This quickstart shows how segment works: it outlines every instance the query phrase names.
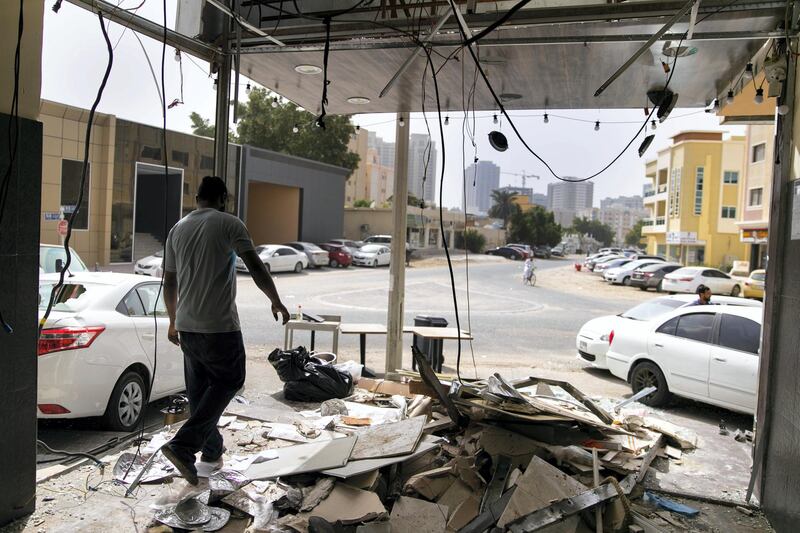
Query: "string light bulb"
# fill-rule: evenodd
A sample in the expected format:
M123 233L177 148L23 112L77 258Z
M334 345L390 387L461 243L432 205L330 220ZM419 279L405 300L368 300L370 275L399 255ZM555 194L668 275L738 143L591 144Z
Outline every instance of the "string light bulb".
M777 107L777 111L779 115L784 116L788 113L790 108L786 103L782 104Z
M713 104L713 110L714 112L718 112L720 109L720 104L718 99L714 99Z
M403 117L399 117L398 122L398 123L400 127L404 127L405 125L405 120Z
M734 97L734 93L732 89L730 89L727 94L726 99L726 104L729 104L727 105L733 104L735 96Z
M360 125L356 125L355 127L356 131L360 131Z
M278 98L277 97L273 97L273 100L270 107L277 108L279 104L278 102Z
M245 93L248 95L251 93L252 89L251 84L248 82L246 85L245 89Z
M292 132L296 134L297 133L299 132L299 128L297 124L295 124L292 129Z
M595 131L599 131L600 129L600 121L596 121L595 124L594 129Z
M753 65L752 63L748 63L743 74L743 78L748 80L753 78L754 71L753 69Z
M498 124L498 118L496 114L494 114L493 117L493 124Z
M214 78L213 83L213 90L216 91L217 91L218 86L218 82L217 78Z
M175 51L174 60L177 62L181 62L181 54L180 50L176 48Z
M444 124L445 126L449 125L449 116L445 116L444 120Z
M543 118L543 122L546 124L549 123L549 117L547 113L545 113Z
M651 130L656 130L657 128L657 124L656 120L651 120Z
M757 88L756 93L754 98L754 102L757 104L762 104L764 100L763 92L763 88Z

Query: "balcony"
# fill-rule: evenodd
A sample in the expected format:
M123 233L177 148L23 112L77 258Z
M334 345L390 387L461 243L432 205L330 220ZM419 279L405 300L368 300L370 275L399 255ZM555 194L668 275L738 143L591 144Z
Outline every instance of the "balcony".
M652 204L658 202L667 200L666 185L658 186L658 189L650 189L644 192L644 196L643 201L644 204Z
M658 217L654 217L643 219L643 223L642 232L644 234L666 233L666 219L663 215Z

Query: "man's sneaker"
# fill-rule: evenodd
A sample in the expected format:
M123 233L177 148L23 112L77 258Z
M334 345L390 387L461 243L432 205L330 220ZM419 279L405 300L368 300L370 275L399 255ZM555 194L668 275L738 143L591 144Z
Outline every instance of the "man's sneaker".
M161 453L175 466L186 481L192 485L197 485L199 481L198 480L197 471L194 465L188 463L180 458L170 445L166 444L161 449Z
M206 453L201 454L200 461L205 463L214 464L218 464L221 469L223 462L223 454L228 450L223 446L221 453L217 457L213 458L205 454Z

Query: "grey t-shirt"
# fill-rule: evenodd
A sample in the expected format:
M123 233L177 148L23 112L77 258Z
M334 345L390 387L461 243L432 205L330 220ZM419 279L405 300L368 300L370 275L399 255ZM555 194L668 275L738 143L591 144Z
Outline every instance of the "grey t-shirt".
M235 266L236 256L255 249L244 223L236 217L210 208L202 208L192 212L178 222L169 233L166 244L163 265L164 271L177 273L178 299L175 327L179 331L198 333L217 333L239 331L240 327L235 301L236 293L236 275Z

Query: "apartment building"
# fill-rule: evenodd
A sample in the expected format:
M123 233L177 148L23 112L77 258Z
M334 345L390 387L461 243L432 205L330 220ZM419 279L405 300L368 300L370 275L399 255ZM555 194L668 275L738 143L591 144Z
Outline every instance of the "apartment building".
M548 208L554 213L555 221L559 224L565 227L570 227L575 217L579 211L590 209L593 205L593 189L594 183L590 181L578 182L580 181L570 181L574 177L565 177L565 181L561 181L554 183L549 183L547 192Z
M748 126L746 134L747 154L746 169L743 182L740 188L739 203L739 218L736 224L739 230L740 242L744 243L747 250L743 258L749 261L751 270L766 267L767 248L772 178L774 137L775 128L774 124Z
M482 160L469 165L466 170L467 182L465 210L469 213L474 214L486 214L493 205L492 195L493 191L499 189L500 171L500 167L493 162Z
M686 131L674 136L672 145L658 153L657 158L646 163L645 174L649 183L645 190L644 206L650 211L642 231L647 240L648 253L661 255L685 265L705 265L723 268L745 258L745 245L740 240L737 224L741 183L744 174L747 146L746 137L734 136L723 140L722 132Z

